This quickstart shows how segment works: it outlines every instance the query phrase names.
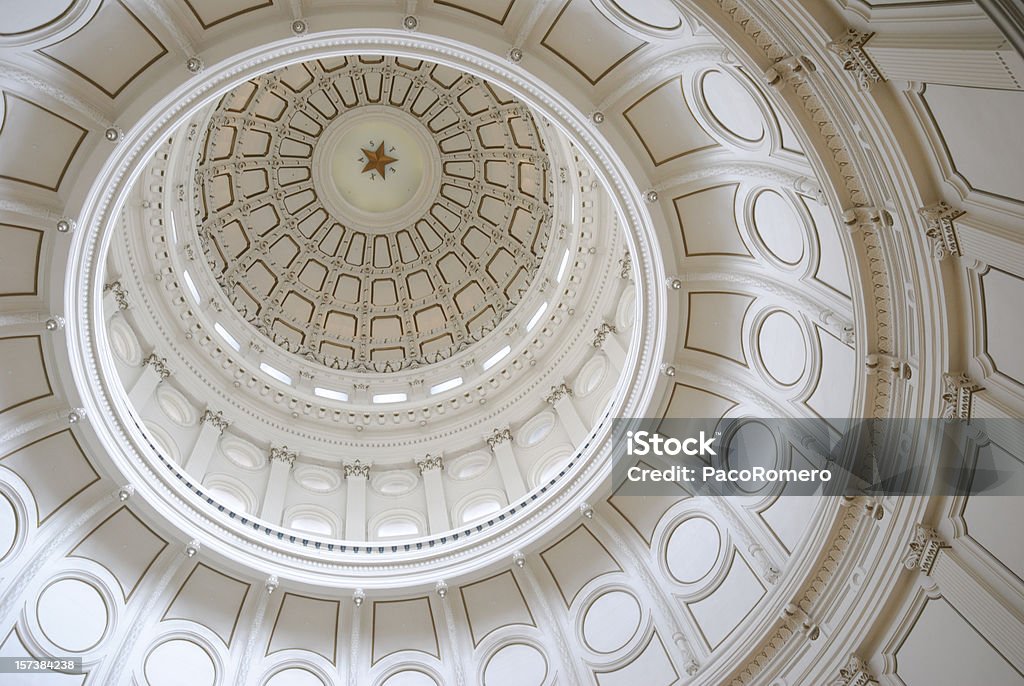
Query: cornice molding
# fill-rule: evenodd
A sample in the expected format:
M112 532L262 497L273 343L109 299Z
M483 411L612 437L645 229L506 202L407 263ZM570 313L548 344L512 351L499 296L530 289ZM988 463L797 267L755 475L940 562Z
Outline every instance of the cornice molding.
M990 17L993 22L1008 39L1019 54L1024 55L1024 9L1017 0L977 0L977 4Z

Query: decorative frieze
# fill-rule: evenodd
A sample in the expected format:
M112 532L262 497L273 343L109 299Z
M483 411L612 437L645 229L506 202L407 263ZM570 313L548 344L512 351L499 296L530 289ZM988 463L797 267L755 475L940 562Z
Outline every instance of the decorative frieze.
M206 409L201 418L202 423L209 423L216 427L222 433L229 427L231 422L223 417L223 411L217 411L215 412L209 409Z
M499 429L495 429L493 433L485 439L490 449L494 450L499 444L506 442L512 442L513 438L510 428L506 427Z
M840 668L838 677L831 682L829 686L868 686L879 683L872 673L864 660L855 655L851 655L844 667Z
M442 456L438 455L434 456L428 454L422 459L416 461L415 463L421 474L435 470L443 470L444 466Z
M614 325L604 322L595 331L595 335L591 345L596 348L601 348L609 335L612 334L617 333L617 329Z
M861 91L869 91L875 83L885 80L881 73L865 51L864 46L874 34L861 32L851 28L838 40L829 42L826 46L828 50L838 55L842 61L844 70L849 72L854 76Z
M553 405L559 400L564 397L572 397L573 393L571 388L564 382L556 386L552 386L550 393L545 398L546 402Z
M948 421L957 419L964 420L970 419L973 393L984 389L975 383L963 373L957 374L944 374L942 399L943 405L942 417Z
M941 260L950 255L962 256L954 221L966 212L954 208L944 202L939 202L919 209L919 213L927 223L925 233L932 246L932 252L934 257Z
M119 310L128 310L129 304L127 297L127 290L124 288L119 280L112 281L104 286L104 293L111 292L117 305Z
M152 366L158 374L161 380L167 379L171 374L166 358L159 357L155 353L151 353L144 361L144 365Z
M873 196L869 180L874 171L858 163L859 140L851 116L853 98L829 88L826 78L794 79L798 83L795 101L800 105L812 131L836 169L833 177L835 194L850 206L868 205ZM860 267L870 273L867 326L862 332L864 340L859 342L867 350L893 350L896 346L889 345L893 315L905 304L891 294L889 252L880 237L888 238L883 231L868 230L859 232L867 262ZM722 17L732 19L731 29L762 49L758 55L769 61L786 56L781 44L791 44L794 52L814 50L811 38L785 33L784 22L766 3L749 4L736 0L714 0L711 4ZM859 549L856 544L865 529L857 525L862 513L851 507L840 518L829 541L822 549L822 563L800 602L831 596L836 586L847 582L837 571L844 568L834 561ZM745 663L737 667L731 682L735 684L749 684L770 681L775 673L773 669L786 644L787 633L781 627L763 638ZM874 384L869 402L873 416L889 416L894 399L890 384ZM871 684L873 678L859 663L851 670L842 670L836 683L845 686Z
M271 448L269 457L272 462L279 462L286 463L290 469L293 467L297 456L295 452L288 449L286 445L279 447L273 447Z
M909 545L909 550L903 561L906 569L917 569L927 576L932 572L939 550L950 547L932 527L919 524L915 530L915 534Z
M369 477L370 464L363 464L360 460L356 460L351 463L345 463L343 467L344 478L361 477L365 479Z

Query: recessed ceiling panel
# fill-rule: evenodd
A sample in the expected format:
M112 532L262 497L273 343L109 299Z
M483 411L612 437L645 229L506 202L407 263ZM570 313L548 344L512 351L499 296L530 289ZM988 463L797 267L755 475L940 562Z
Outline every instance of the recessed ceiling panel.
M136 78L168 51L150 29L124 4L118 0L105 0L94 16L86 25L64 40L39 52L69 70L112 98L116 97Z
M622 30L602 14L590 0L569 0L563 7L540 43L577 71L591 84L595 84L622 62L647 43Z
M52 191L58 190L72 161L87 133L86 129L66 118L35 103L5 91L3 95L3 116L0 131L0 179L5 179Z

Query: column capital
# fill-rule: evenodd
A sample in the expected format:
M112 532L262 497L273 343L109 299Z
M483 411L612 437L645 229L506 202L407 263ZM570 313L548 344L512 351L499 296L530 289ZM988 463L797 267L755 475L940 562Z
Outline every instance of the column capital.
M127 297L127 291L118 279L114 281L104 285L103 292L111 292L117 305L119 310L127 310L129 307L129 303Z
M909 569L918 569L927 576L933 569L939 550L950 547L933 528L919 523L915 529L914 537L909 544L909 550L903 560L905 567Z
M206 409L201 418L201 422L205 424L208 423L216 427L222 433L230 426L231 422L223 417L223 411L217 411L215 412L209 409Z
M512 442L513 436L509 427L495 429L490 436L485 439L490 449L493 450L502 443L507 442Z
M865 44L870 40L874 33L861 32L851 28L840 38L827 44L825 48L841 57L843 70L850 72L855 77L860 91L869 91L874 84L885 80L881 73L864 49Z
M840 667L838 676L832 680L830 686L868 686L879 683L864 660L853 653L848 659L844 667Z
M421 474L425 474L426 472L436 470L440 471L444 468L442 455L432 455L428 454L422 459L416 460L415 463Z
M618 260L619 272L620 278L628 280L631 279L632 271L631 253L628 250L624 252L623 257Z
M926 222L925 234L932 246L933 257L940 260L951 255L961 256L962 254L954 222L959 217L965 214L965 211L953 207L944 202L939 202L919 209L919 213Z
M153 366L157 372L161 380L167 379L171 374L166 358L159 357L155 352L145 358L144 365Z
M365 479L369 477L370 464L363 464L360 460L356 460L353 462L344 464L343 469L344 477L347 479L351 477L361 477Z
M545 401L550 404L554 404L563 397L573 397L573 390L564 382L563 382L556 386L552 386L548 396L545 397Z
M943 403L942 417L948 421L956 419L966 420L970 418L973 393L984 389L978 384L973 381L964 373L945 373L943 377L943 390L941 398Z
M617 333L617 328L612 324L603 321L600 326L594 330L596 332L592 342L593 347L600 349L609 335Z
M287 446L282 446L278 447L271 447L269 457L272 462L279 462L286 463L290 470L293 466L297 456L295 452L288 449Z

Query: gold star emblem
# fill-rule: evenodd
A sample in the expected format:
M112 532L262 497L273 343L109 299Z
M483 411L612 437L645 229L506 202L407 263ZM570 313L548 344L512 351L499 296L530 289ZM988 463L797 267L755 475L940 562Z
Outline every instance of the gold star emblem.
M396 162L398 158L390 156L385 152L385 144L383 140L376 150L365 149L361 149L366 161L361 173L375 172L380 175L382 179L386 179L386 172L387 166Z

